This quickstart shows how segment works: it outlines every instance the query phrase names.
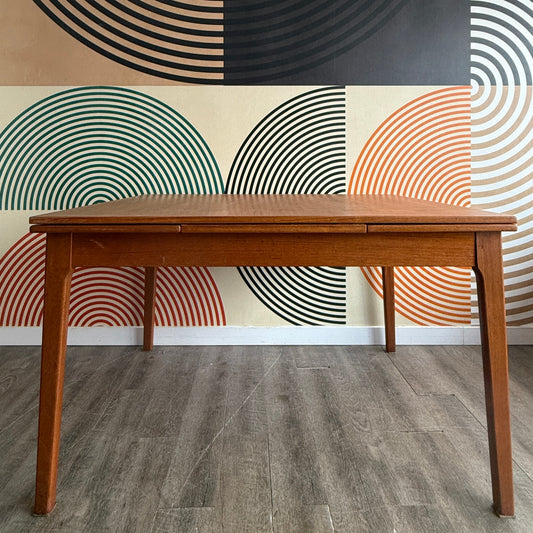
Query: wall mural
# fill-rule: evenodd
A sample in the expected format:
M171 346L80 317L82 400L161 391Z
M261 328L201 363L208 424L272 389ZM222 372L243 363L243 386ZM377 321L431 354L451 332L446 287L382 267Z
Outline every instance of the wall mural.
M3 209L63 209L142 194L173 193L209 193L222 192L223 185L219 169L207 145L191 125L173 109L139 92L128 89L108 87L83 87L60 92L33 105L15 119L2 133L0 140L0 202Z
M332 87L316 89L302 94L286 102L264 118L250 134L240 148L230 170L226 190L230 194L341 194L346 192L345 169L346 165L345 144L345 89ZM243 279L252 292L275 313L293 324L346 324L346 290L345 267L240 267L239 271Z
M352 194L393 194L463 206L470 206L470 87L452 87L431 92L410 102L388 117L375 131L358 156L349 183L348 192ZM415 323L442 325L447 324L470 323L470 269L453 268L400 267L395 269L395 291L397 311ZM377 268L364 268L363 273L375 290L382 296L381 270Z
M497 211L504 211L514 214L518 220L518 232L504 235L504 262L508 324L516 326L533 323L533 254L532 250L533 224L533 113L532 88L533 52L533 1L472 1L472 198L475 205Z
M138 326L142 325L144 293L144 270L140 268L113 268L100 267L77 269L73 275L71 292L69 326ZM27 233L9 249L0 262L0 288L3 303L0 307L0 325L5 326L40 326L42 321L45 260L45 235ZM207 268L186 267L180 268L162 267L158 272L156 311L156 325L171 326L225 325L224 309L217 286Z
M531 0L478 1L368 0L195 1L34 0L7 4L0 13L1 68L0 163L0 326L30 326L41 324L44 265L44 238L21 230L31 212L72 207L147 193L256 194L260 193L357 194L391 193L459 205L474 205L514 213L519 219L519 232L504 236L508 324L521 325L533 323L532 187L533 153L532 117L533 7ZM164 268L158 281L157 325L280 325L373 324L361 311L350 313L350 299L381 297L382 286L378 269L242 267L234 278L216 268ZM470 271L456 268L397 268L396 276L399 323L423 325L465 325L478 318ZM82 326L140 325L142 314L142 269L78 269L73 278L70 324Z
M432 85L450 83L468 83L468 5L460 0L439 0L437 7L424 0L315 0L311 1L291 0L265 2L260 0L234 1L139 1L124 3L115 1L35 0L35 4L61 29L97 53L132 69L158 77L181 82L229 84L272 83L361 84L407 84ZM413 54L422 55L424 63L413 63Z

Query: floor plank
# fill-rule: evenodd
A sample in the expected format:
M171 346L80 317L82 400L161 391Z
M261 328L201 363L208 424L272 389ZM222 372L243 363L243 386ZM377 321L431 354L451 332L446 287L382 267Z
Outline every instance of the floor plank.
M226 423L223 435L223 445L219 484L216 501L220 514L219 528L223 531L239 531L245 533L272 533L272 501L271 492L267 408L265 394L265 379L277 362L263 359L263 351L271 352L273 348L258 348L245 350L234 348L235 356L232 360L227 401ZM280 349L274 349L279 355Z
M212 506L218 479L222 449L221 431L225 422L229 374L228 370L229 362L227 352L210 349L198 351L197 355L201 360L193 379L187 395L176 444L168 470L161 488L161 506L167 508L174 507L187 508Z
M425 348L413 347L400 347L396 353L389 358L418 395L431 395L436 393L455 395L476 418L482 426L486 428L486 422L480 346L455 347L454 346ZM511 423L513 438L513 459L533 480L533 439L531 431L533 424L533 347L510 346L509 350L511 416Z
M272 489L272 508L273 528L275 532L300 532L319 533L333 531L331 517L320 473L318 469L318 452L311 424L311 419L307 416L305 400L299 386L298 375L299 371L295 365L292 350L284 350L281 360L265 381L265 386L268 404L270 470Z
M158 510L150 531L150 533L211 533L216 530L215 521L215 512L213 508L207 507L196 507L192 508L176 508L162 509Z

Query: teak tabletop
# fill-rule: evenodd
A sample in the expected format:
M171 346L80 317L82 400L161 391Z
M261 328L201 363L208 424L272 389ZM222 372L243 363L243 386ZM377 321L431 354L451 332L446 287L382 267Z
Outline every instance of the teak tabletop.
M116 224L244 224L271 223L346 224L362 223L369 224L389 224L394 223L417 224L496 224L510 230L516 229L516 220L513 216L493 213L482 210L396 196L316 195L146 195L30 217L30 223L39 225Z
M472 268L476 274L481 330L483 364L494 509L500 515L514 514L508 380L508 370L501 232L516 230L516 217L481 210L393 196L313 195L147 195L30 217L31 231L47 233L47 245L35 513L46 514L53 509L56 499L60 430L71 277L74 268L94 266L141 266L145 270L144 348L148 350L153 346L154 315L158 266L382 266L385 322L386 351L394 351L394 266L456 266Z

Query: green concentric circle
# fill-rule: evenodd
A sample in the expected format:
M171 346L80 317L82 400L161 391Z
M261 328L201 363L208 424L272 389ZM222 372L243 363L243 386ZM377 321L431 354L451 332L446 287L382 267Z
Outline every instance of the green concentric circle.
M86 87L66 90L39 101L19 115L0 135L0 205L3 210L40 209L63 209L142 194L207 193L223 193L223 183L217 163L204 140L191 124L172 108L152 97L130 89L110 87Z

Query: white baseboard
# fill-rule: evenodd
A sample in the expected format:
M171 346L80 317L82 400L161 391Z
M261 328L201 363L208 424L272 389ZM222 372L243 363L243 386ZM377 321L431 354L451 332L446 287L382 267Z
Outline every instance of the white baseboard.
M384 331L382 327L347 326L327 327L308 326L258 327L226 326L222 327L155 327L154 345L351 345L384 345ZM408 327L397 327L397 345L480 345L479 328L474 326L464 327ZM142 328L136 327L69 327L68 345L142 345ZM41 328L0 327L0 346L19 345L41 345ZM533 327L509 327L508 332L508 341L510 345L533 345Z

